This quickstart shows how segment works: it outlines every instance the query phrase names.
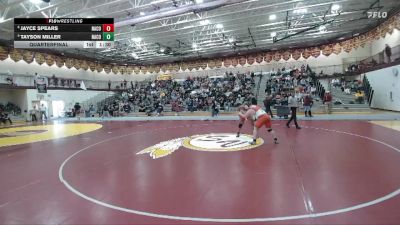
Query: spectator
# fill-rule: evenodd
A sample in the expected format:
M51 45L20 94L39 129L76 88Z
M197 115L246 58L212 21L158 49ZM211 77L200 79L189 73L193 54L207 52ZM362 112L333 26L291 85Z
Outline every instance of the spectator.
M324 105L325 103L325 110L327 114L331 114L332 110L332 96L330 92L331 91L326 91L324 95L323 102Z
M2 111L0 113L0 123L2 123L6 124L6 123L8 120L11 126L13 124L7 113L6 113Z
M77 117L79 121L80 119L80 113L81 107L78 102L76 104L75 102L74 109L74 117Z
M311 108L313 104L313 100L311 96L308 94L306 94L303 99L303 105L304 109L305 117L310 116L308 117L312 117Z
M271 118L273 118L273 114L271 108L273 99L272 95L268 96L267 96L264 101L264 107L265 105L266 112L270 114Z
M47 111L47 107L43 104L41 104L39 108L40 114L41 119L47 120L47 114L46 116Z
M388 61L387 63L391 63L391 57L392 53L391 48L387 43L385 46L385 53L387 57Z
M111 89L111 80L109 80L108 83L108 91L112 90Z
M32 122L37 122L36 112L37 114L36 106L33 106L33 109L30 111L31 119Z

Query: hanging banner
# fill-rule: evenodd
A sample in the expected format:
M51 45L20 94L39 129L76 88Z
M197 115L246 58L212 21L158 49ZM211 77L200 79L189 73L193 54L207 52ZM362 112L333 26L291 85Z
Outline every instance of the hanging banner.
M42 65L44 62L45 64L45 57L43 53L41 53L37 52L36 54L35 52L35 60L37 64Z
M315 58L319 57L321 53L321 51L320 47L311 47L311 55Z
M8 48L1 46L0 47L0 61L2 61L8 58L8 52L9 54L8 49Z
M81 69L81 62L82 64L81 60L77 59L73 59L73 67L78 70Z
M249 55L248 57L247 55L247 63L250 65L254 64L255 60L255 59L253 55Z
M312 53L312 49L310 48L305 48L302 54L302 55L304 59L308 59L311 55Z
M114 66L113 65L111 70L114 74L118 74L119 72L119 66L115 65Z
M273 54L273 59L276 61L280 61L282 57L281 53L279 51L275 51Z
M334 45L333 43L333 53L337 55L341 53L342 49L341 45L339 43L335 43Z
M106 64L105 66L104 64L104 70L108 75L112 70L112 69L111 65Z
M256 55L256 62L260 64L261 63L263 62L263 54L260 54L260 53Z
M134 66L134 69L133 70L135 74L141 73L140 72L140 67L138 66Z
M53 55L47 54L45 56L45 61L48 66L50 66L54 65L55 61L55 57Z
M291 50L286 50L281 53L282 54L282 58L286 61L288 61L290 59L291 55Z
M127 67L125 66L119 66L118 71L119 69L119 71L122 75L126 75Z
M246 64L246 57L242 56L240 56L239 59L239 64L243 66Z
M65 61L65 66L69 69L73 67L74 60L70 58L66 58ZM36 56L35 57L36 59Z
M301 56L303 52L303 49L295 49L292 53L292 58L297 61L299 59L300 59Z
M141 72L144 74L146 74L148 70L146 66L141 66Z
M104 65L103 65L99 63L97 63L96 66L96 71L100 73L101 72L104 70Z
M23 60L29 64L33 62L34 58L34 52L28 51L29 50L24 50L23 53Z
M173 67L173 71L174 71L178 72L180 69L180 64L176 63L174 63L172 67ZM207 68L207 63L205 60L205 64Z
M65 62L64 58L59 56L55 56L55 62L58 68L59 67L60 68L64 66Z
M364 35L360 35L358 40L359 42L359 46L364 47L367 42L367 39L366 34L362 34Z
M322 52L322 53L324 56L328 56L332 54L333 52L333 46L332 44L329 44L321 46Z
M224 58L223 63L224 61L224 66L227 67L231 66L232 64L232 62L230 58Z
M90 71L94 72L96 69L96 64L93 62L89 62L88 64Z
M238 59L235 57L230 58L231 60L231 64L234 68L235 67L238 65Z
M352 49L352 42L350 41L351 39L344 41L340 43L340 44L345 52L349 53Z
M132 75L134 68L133 66L128 66L126 70L126 74L128 75Z
M268 53L264 53L264 61L268 63L272 61L273 57L273 53L271 52L266 52Z
M212 69L216 67L215 62L214 60L209 60L208 62L208 66L211 70ZM184 66L183 68L184 64L182 64L182 70L184 70Z

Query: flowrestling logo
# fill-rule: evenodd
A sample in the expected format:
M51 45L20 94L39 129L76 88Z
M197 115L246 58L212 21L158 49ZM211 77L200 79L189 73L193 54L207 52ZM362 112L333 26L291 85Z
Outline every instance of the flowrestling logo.
M186 137L179 138L162 142L147 148L137 153L138 154L148 154L154 159L160 158L171 154L182 147L182 146L186 148L199 151L218 152L224 152L245 150L258 147L264 143L263 139L258 138L255 145L250 144L252 140L252 136L244 134L240 135L240 137L236 137L236 134L228 133L219 133L215 134L209 134L197 135Z

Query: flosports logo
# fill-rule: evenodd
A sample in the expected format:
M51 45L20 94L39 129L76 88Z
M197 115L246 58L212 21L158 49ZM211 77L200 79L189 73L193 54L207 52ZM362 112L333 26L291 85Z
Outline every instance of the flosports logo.
M244 134L243 133L240 137L236 137L236 134L228 133L219 133L215 134L209 134L197 135L186 137L179 138L162 142L155 145L147 148L137 153L138 154L148 154L154 159L160 158L168 155L179 149L183 146L189 149L201 151L218 152L236 151L245 150L257 147L264 143L263 139L258 138L255 145L251 145L250 143L252 140L252 136Z

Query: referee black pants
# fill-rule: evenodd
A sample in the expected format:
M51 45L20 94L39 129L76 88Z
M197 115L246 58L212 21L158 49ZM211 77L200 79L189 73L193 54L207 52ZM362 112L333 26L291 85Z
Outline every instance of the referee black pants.
M295 126L298 127L299 127L298 123L297 122L297 115L296 117L297 111L297 107L293 107L289 108L291 109L291 116L288 122L287 123L288 126L292 121L293 120L294 120Z

